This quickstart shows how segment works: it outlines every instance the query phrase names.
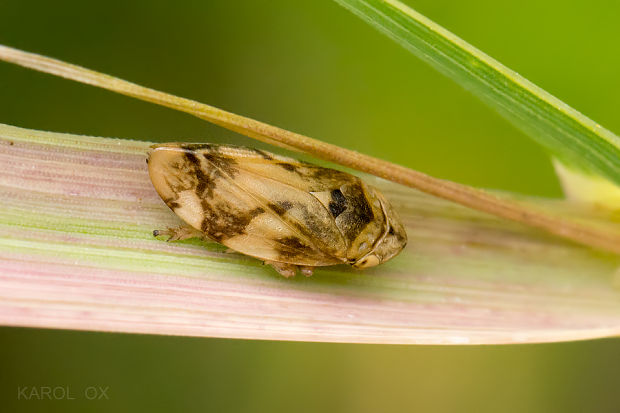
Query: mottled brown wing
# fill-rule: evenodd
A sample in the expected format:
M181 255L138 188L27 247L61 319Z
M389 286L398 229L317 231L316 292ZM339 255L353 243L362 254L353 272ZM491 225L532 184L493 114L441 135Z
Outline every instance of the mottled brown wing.
M292 207L289 213L282 217L296 225L300 223L305 224L310 238L330 240L334 237L325 237L309 217L314 213L321 216L321 221L327 220L325 212L330 216L335 227L342 236L344 243L335 245L324 244L321 249L337 256L346 258L348 262L352 262L369 252L386 229L386 221L380 199L359 178L347 173L302 162L261 151L231 146L220 146L220 152L239 160L238 167L243 173L239 176L259 176L269 178L269 187L261 188L261 192L273 191L272 198L277 199L282 193L279 184L294 188L297 193L302 192L312 195L303 197L303 201L292 205L283 198L286 207ZM318 200L326 211L319 211L311 198ZM281 204L277 203L271 207L278 212ZM304 205L314 205L309 212L304 209Z
M330 265L343 262L348 244L335 223L333 214L313 192L318 191L322 193L358 179L351 175L306 164L260 151L232 146L167 144L156 146L150 154L149 171L155 188L170 208L189 224L225 245L242 253L263 259L302 265Z

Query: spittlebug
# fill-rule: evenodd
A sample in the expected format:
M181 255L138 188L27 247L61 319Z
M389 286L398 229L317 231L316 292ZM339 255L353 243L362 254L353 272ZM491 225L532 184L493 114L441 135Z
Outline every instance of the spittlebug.
M407 241L405 229L391 206L379 191L351 174L314 165L260 150L230 145L170 143L153 145L147 160L150 177L155 188L165 203L190 227L154 231L155 235L169 235L169 241L198 236L216 241L235 251L260 259L286 277L294 276L298 269L306 276L312 275L314 267L347 263L357 268L371 267L391 259L403 249Z

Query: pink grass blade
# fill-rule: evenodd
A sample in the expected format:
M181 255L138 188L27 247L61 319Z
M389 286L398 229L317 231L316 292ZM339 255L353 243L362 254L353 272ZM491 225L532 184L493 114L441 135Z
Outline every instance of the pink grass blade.
M256 260L241 255L224 253L218 244L196 242L168 243L152 238L151 230L180 223L161 201L150 184L145 163L146 142L87 137L34 131L0 125L0 321L1 325L195 336L330 342L452 344L542 342L612 336L620 334L620 258L563 241L555 237L374 178L372 183L381 186L404 218L411 242L400 257L373 269L360 272L344 266L319 269L314 277L286 280ZM533 207L564 214L584 224L618 228L619 216L607 210L584 209L563 201L520 199Z

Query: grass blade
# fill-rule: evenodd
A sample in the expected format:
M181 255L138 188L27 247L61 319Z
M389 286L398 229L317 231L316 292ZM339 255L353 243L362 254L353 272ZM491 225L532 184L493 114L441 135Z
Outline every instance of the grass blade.
M319 269L313 277L286 280L256 260L236 254L225 254L221 245L197 242L168 243L152 238L151 230L180 222L161 201L149 182L144 155L149 143L41 132L0 125L0 325L259 339L379 343L454 344L542 342L611 336L620 334L620 256L593 251L531 229L369 176L372 184L380 186L403 217L411 242L399 257L378 267L361 272L342 266ZM519 199L538 209L558 211L585 226L620 227L619 217L607 212L581 208L565 201Z
M577 202L588 203L620 212L620 186L617 186L608 180L599 176L586 175L567 167L559 161L554 160L554 166L567 199Z
M397 0L334 0L342 5L428 63L471 91L498 111L545 148L554 157L573 169L592 175L599 175L620 186L620 138L616 135L572 108L445 29Z

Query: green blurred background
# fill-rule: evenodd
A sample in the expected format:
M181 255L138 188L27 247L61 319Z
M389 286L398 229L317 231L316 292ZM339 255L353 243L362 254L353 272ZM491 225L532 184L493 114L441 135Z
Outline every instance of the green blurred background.
M560 188L544 152L490 109L348 12L329 0L268 1L182 0L175 1L47 1L7 0L0 2L0 43L48 55L216 106L463 183L535 195L560 196ZM614 340L557 344L490 347L428 347L269 342L18 329L0 328L0 411L351 411L442 411L620 412L620 341ZM493 1L407 0L410 5L610 129L619 132L620 56L618 49L620 3L606 0L571 2L557 0ZM161 141L180 140L253 144L250 140L176 112L103 91L0 63L0 122L27 128ZM17 386L69 386L77 395L89 386L108 387L108 400L17 401Z

